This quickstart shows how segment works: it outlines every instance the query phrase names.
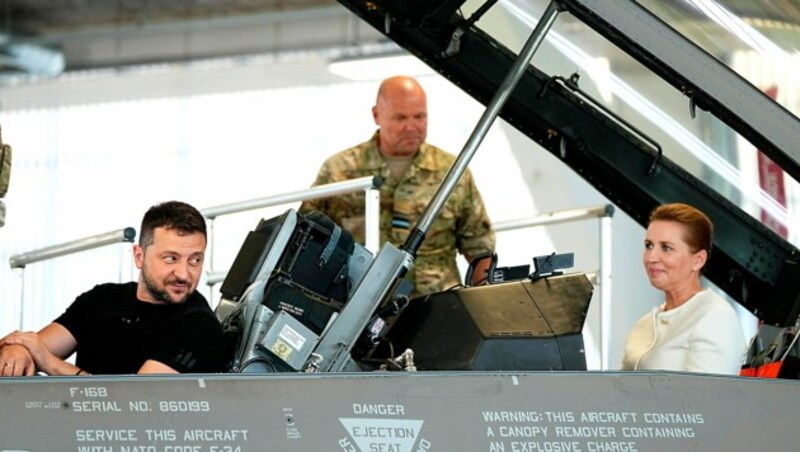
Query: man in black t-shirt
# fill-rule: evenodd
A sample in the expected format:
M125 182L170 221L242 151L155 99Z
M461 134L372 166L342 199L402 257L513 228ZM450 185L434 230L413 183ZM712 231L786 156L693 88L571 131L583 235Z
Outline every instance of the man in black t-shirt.
M0 376L22 376L42 372L48 375L60 375L172 373L192 372L197 373L222 372L226 364L225 347L221 327L204 297L195 291L201 275L207 239L205 220L195 208L185 203L170 201L151 207L143 218L139 244L134 246L134 259L140 274L137 282L99 285L81 295L53 322L38 332L13 332L0 340ZM65 361L73 352L77 353L74 365Z

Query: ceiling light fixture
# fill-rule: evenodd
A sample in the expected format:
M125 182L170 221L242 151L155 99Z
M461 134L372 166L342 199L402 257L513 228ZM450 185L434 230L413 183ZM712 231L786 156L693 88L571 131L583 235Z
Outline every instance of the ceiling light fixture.
M395 75L421 76L434 74L433 70L419 59L408 53L394 53L390 54L378 54L359 57L347 57L334 60L329 63L328 70L333 74L355 81L381 80Z

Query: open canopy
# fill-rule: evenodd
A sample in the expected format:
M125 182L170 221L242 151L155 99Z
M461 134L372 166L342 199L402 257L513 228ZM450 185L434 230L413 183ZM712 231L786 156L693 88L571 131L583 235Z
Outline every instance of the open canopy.
M753 6L748 2L713 2L690 0L685 2L576 0L538 1L492 0L484 2L418 0L384 1L339 0L342 4L484 104L489 103L512 66L526 37L509 31L522 29L532 34L539 22L554 12L553 26L545 30L548 47L536 54L499 116L555 155L643 226L650 211L660 203L681 201L696 206L708 214L715 224L714 250L704 275L765 322L778 325L794 324L799 312L800 272L791 226L791 206L778 194L800 181L800 120L777 101L786 97L780 83L764 85L747 68L793 64L798 61L797 30L779 26L770 34L751 24L772 21L800 22L799 10ZM771 184L760 183L748 173L748 165L769 171Z

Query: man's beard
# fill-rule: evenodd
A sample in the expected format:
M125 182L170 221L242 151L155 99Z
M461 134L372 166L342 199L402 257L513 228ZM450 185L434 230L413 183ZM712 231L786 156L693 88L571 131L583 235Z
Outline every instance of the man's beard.
M143 264L142 271L143 279L148 293L157 301L159 301L165 304L180 304L186 301L193 291L188 291L184 297L176 301L172 299L166 289L166 285L173 281L166 281L164 289L159 289L154 281L149 276L145 266ZM185 282L179 280L177 282Z

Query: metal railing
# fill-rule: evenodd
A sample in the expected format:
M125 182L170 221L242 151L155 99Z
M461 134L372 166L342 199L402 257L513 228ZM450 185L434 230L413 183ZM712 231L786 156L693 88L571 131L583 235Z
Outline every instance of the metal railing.
M31 251L19 254L13 255L9 258L9 264L12 269L18 268L23 269L28 264L51 259L62 256L100 247L111 244L123 242L133 242L136 235L135 229L131 227L125 228L84 238Z
M19 272L20 283L19 308L19 330L24 327L24 272L26 265L105 246L117 243L133 242L137 232L132 226L121 229L95 235L72 241L54 245L10 256L9 260L10 268ZM121 265L119 279L121 283L123 279L123 266Z
M365 211L366 217L365 246L374 253L378 251L379 233L379 187L382 181L375 175L347 181L324 185L286 193L206 208L200 211L208 221L208 246L211 259L206 260L212 263L213 255L213 240L214 220L220 216L271 206L356 192L361 190L365 190ZM134 242L137 231L131 227L121 229L99 234L14 255L9 258L10 267L19 273L19 329L24 328L24 272L26 265L105 246L113 243ZM208 279L217 283L224 279L224 273L208 272ZM131 268L123 263L130 259L121 259L119 282L123 281L125 270Z

